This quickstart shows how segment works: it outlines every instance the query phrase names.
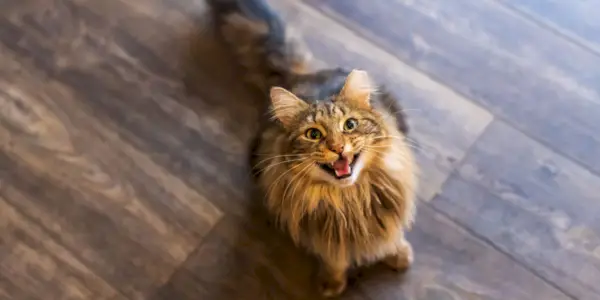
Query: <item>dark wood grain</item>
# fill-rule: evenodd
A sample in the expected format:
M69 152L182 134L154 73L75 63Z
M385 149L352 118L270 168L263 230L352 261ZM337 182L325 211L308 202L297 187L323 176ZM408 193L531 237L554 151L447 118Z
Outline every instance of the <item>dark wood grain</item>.
M488 108L515 126L595 171L600 173L600 161L596 157L600 150L600 94L600 57L593 54L520 17L497 2L460 0L450 2L443 0L419 1L397 0L352 1L333 0L329 1L312 1L320 8L370 39L376 41L390 52Z
M111 1L61 1L55 3L42 1L25 7L13 16L14 21L4 23L7 33L3 35L5 45L20 58L31 63L42 73L71 88L75 98L87 99L79 102L98 119L137 148L152 155L152 159L168 170L181 175L183 180L194 188L211 195L211 201L224 210L230 211L239 210L238 200L245 199L243 190L230 188L247 179L244 159L247 142L252 136L258 114L257 98L240 82L232 63L211 37L204 33L207 29L196 23L197 18L205 17L202 2L185 13L159 1ZM217 120L232 119L235 114L236 124ZM189 88L181 83L184 79L192 82ZM237 166L224 169L222 162ZM45 8L53 13L44 13Z
M292 27L303 33L316 59L329 66L343 66L366 69L380 82L386 84L390 90L399 96L406 112L411 129L410 138L414 140L414 148L422 171L419 196L423 199L430 199L436 193L456 162L460 160L464 153L491 120L491 115L486 111L474 105L454 92L434 81L420 72L401 62L397 59L351 31L341 26L299 1L269 1Z
M503 124L497 122L492 124L486 132L474 146L455 176L447 183L440 196L433 200L433 205L514 257L518 261L523 262L545 279L553 282L575 299L599 299L600 289L596 283L600 280L600 201L600 179L592 174Z
M576 1L527 0L498 0L502 3L517 10L534 21L549 27L564 35L597 53L600 54L600 13L597 8L600 6L600 1L596 0Z
M182 181L154 163L149 157L118 138L117 134L106 129L84 111L77 109L77 103L68 89L63 89L56 83L43 83L41 79L30 76L23 70L3 63L3 72L12 76L1 76L2 96L2 126L0 130L2 152L0 156L2 187L0 194L12 205L22 210L23 214L41 224L59 242L123 292L133 295L157 281L166 279L174 267L184 260L200 239L220 217L221 213L205 197L186 186Z
M72 255L69 250L53 240L51 236L36 223L30 221L14 207L9 205L4 199L0 199L0 252L2 256L0 263L0 283L1 289L0 298L5 299L116 299L122 300L126 299L107 283L96 275L86 266Z
M93 1L24 1L5 8L0 19L0 98L1 102L0 159L1 196L24 217L23 224L35 223L48 234L42 238L53 240L100 278L131 299L141 299L150 288L164 283L222 215L221 209L234 212L246 198L240 189L245 183L245 140L250 138L257 109L247 109L255 100L240 85L226 84L234 70L223 63L220 71L191 74L197 77L211 75L214 81L198 82L216 88L219 81L224 88L208 91L203 95L190 95L184 84L189 58L185 56L190 35L197 34L192 13L186 15L159 2L134 2L106 1L99 5ZM44 287L54 284L60 288L68 283L68 277L56 276L36 285L35 293L44 293ZM248 112L236 115L239 123L222 125L220 120L233 115L237 111ZM104 297L101 291L90 290L84 299ZM55 288L56 299L67 297L68 290ZM202 54L215 44L194 48ZM199 61L207 65L218 63L214 58ZM236 99L239 103L219 102L221 98ZM157 19L158 12L168 15Z

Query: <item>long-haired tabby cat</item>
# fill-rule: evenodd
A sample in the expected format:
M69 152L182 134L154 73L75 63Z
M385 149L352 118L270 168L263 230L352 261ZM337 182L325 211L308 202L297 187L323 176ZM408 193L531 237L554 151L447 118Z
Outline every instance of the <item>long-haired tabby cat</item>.
M316 255L322 263L320 282L321 291L326 296L337 296L346 288L346 272L349 267L382 261L397 270L406 270L413 260L412 248L403 234L412 224L415 213L416 166L405 136L409 131L397 100L381 86L375 85L365 71L337 69L310 71L309 63L310 54L300 40L293 36L280 19L263 0L210 0L220 33L247 72L247 79L270 97L270 118L265 118L256 140L251 163L257 175L257 181L266 196L266 206L280 227L287 231L295 243Z

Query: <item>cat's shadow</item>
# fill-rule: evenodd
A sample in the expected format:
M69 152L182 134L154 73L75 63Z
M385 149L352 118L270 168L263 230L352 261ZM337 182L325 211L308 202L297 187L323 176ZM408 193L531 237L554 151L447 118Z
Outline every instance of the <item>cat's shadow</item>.
M188 107L200 117L212 118L229 135L222 139L224 154L232 156L231 161L223 166L225 174L235 174L231 180L237 184L235 196L226 203L218 203L223 206L224 216L203 240L198 247L162 287L153 292L150 299L157 300L176 299L180 300L195 299L227 300L249 299L319 299L315 277L317 266L315 259L293 246L290 240L273 226L262 207L262 196L255 190L248 164L248 156L251 142L258 129L258 123L267 105L267 98L242 81L243 73L225 46L204 21L195 31L190 33L180 47L181 53L182 78L187 96L179 99L181 105ZM360 290L352 283L340 299L362 299ZM353 272L353 278L377 277L369 268L366 272Z

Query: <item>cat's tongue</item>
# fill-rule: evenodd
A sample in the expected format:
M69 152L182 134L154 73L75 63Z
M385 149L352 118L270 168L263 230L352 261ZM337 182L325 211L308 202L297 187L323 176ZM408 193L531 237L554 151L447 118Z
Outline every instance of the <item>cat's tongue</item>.
M339 159L333 163L333 168L335 173L337 177L340 177L351 174L351 169L348 158L344 157Z

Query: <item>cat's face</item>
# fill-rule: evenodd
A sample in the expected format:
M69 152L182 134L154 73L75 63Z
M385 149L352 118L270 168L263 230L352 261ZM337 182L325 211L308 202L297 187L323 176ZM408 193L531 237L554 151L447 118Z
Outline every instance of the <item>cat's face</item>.
M355 183L363 171L371 165L375 158L380 157L386 152L389 142L383 117L371 108L369 101L370 89L365 85L366 73L355 73L363 71L354 71L348 78L343 90L333 103L321 103L310 105L284 89L274 88L271 93L274 116L279 119L286 129L288 134L289 146L284 154L288 159L290 167L298 176L307 176L318 181L323 181L342 186L347 186Z
M308 110L304 112L290 133L291 142L290 149L291 154L297 154L299 159L306 158L313 163L306 166L306 174L311 177L343 186L353 184L358 178L365 167L369 166L374 157L384 152L385 140L385 133L382 129L380 117L370 111L351 107L343 103L312 105Z

